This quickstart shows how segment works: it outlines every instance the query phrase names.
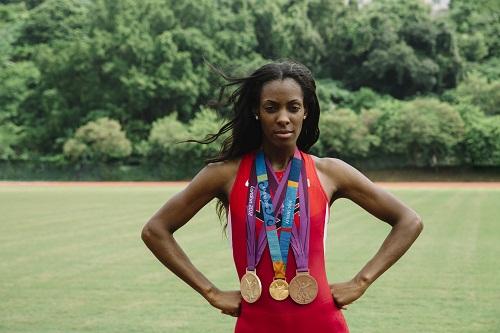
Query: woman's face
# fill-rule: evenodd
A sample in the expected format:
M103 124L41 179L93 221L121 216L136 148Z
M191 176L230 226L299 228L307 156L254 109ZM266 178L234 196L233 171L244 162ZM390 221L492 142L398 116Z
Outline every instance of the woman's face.
M302 90L299 84L294 80L290 78L282 80L276 80L265 83L262 87L258 113L263 135L263 141L278 147L281 146L295 146L298 138L301 131L304 118L307 114L307 110L305 110Z

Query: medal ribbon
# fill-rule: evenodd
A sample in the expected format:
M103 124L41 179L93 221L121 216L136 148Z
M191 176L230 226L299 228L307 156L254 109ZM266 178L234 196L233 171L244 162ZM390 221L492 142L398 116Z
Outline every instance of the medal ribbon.
M255 161L255 166L260 196L261 207L264 217L265 227L268 244L275 274L275 278L284 279L285 277L286 267L293 223L293 216L299 183L300 172L302 165L301 153L296 149L291 165L287 183L287 189L283 207L281 232L279 240L276 225L275 212L271 198L264 155L263 151L258 151ZM280 195L274 195L278 199Z
M255 171L255 167L252 167L250 175L250 180L249 185L247 205L247 221L246 225L247 235L247 271L254 271L256 266L260 259L260 255L257 259L255 253L256 248L255 239L255 214L256 188L256 182L251 180L256 179Z
M292 248L294 252L298 272L307 272L309 269L308 263L309 251L310 227L310 210L308 196L308 185L305 167L303 167L301 171L301 180L299 183L299 206L300 226L298 231L296 226L292 229Z
M299 229L294 223L292 230L292 235L291 244L296 259L297 269L300 272L308 271L309 236L310 232L310 222L307 179L305 163L302 163L301 173L299 183L299 207L300 225ZM255 205L257 194L256 190L257 182L254 165L251 170L249 181L249 188L247 212L247 270L253 271L259 262L265 248L266 240L266 229L262 228L256 244L255 225ZM269 162L266 158L266 164L271 173L269 180L270 190L274 193L272 202L274 207L281 207L284 199L285 194L284 189L290 172L291 162L287 167L280 182L272 170Z
M299 182L299 209L300 225L299 229L294 223L292 230L292 236L291 243L294 253L298 272L307 272L309 269L308 265L309 247L310 223L308 191L308 184L305 163L302 163L301 172ZM276 175L272 172L272 176L269 180L271 191L277 188L279 189L274 192L273 204L275 204L275 199L278 203L282 202L284 194L277 185L282 186L285 182L283 180L280 184ZM266 160L268 170L272 170L271 166L267 159ZM286 172L282 178L288 177ZM260 236L266 236L263 231ZM278 206L274 205L274 207L280 207Z
M266 245L266 231L263 227L259 235L257 244L256 245L255 233L256 226L255 205L257 194L256 187L257 189L257 179L255 171L255 163L251 170L249 181L249 187L247 205L247 271L254 271L259 262ZM290 171L291 163L289 163L283 175L283 181L279 185L273 172L270 183L270 190L274 193L272 202L274 207L281 207L284 199L284 191ZM256 253L256 247L257 245L257 256ZM272 167L268 169L272 171ZM266 158L266 164L268 162Z

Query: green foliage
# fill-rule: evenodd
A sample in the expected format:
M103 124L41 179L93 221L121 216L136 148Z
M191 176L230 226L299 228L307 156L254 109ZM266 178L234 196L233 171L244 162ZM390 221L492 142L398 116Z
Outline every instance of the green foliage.
M459 35L458 40L459 48L464 58L470 61L476 62L481 60L488 55L488 48L486 43L486 39L482 33L477 32L473 34L463 34Z
M455 86L462 69L462 65L457 49L452 29L444 22L431 16L429 7L417 0L407 1L380 0L372 2L361 9L350 7L342 12L336 19L336 29L331 32L331 37L326 41L330 56L325 59L324 66L330 69L331 77L344 81L349 88L357 89L363 86L367 86L377 91L399 97L411 96L417 93L436 92Z
M223 119L220 119L215 111L207 108L202 108L196 115L194 119L189 124L189 129L188 134L191 139L196 139L198 140L206 138L210 134L216 134L221 126L223 125ZM197 144L186 144L184 149L189 152L189 157L198 160L203 160L210 157L216 156L219 150L220 145L225 137L221 137L211 144L195 145Z
M66 141L63 147L63 153L69 159L74 162L91 162L95 161L102 162L129 156L133 150L130 142L125 135L118 121L107 118L101 118L94 121L92 121L78 128L74 136Z
M480 166L492 166L500 164L500 115L486 117L483 112L477 107L466 103L463 103L457 106L457 109L465 123L465 129L464 138L460 145L457 149L457 153L463 163L470 165Z
M243 75L271 59L293 58L309 66L317 79L317 92L324 115L321 119L322 137L315 151L350 158L408 155L410 164L425 164L434 155L442 162L492 165L496 160L484 156L495 154L497 142L494 138L500 102L499 70L500 28L498 1L490 0L475 1L452 0L449 12L435 14L420 0L375 0L358 7L358 1L328 0L293 1L279 0L202 0L194 1L148 0L138 2L133 0L36 0L24 1L0 1L0 123L2 158L15 159L25 156L57 159L64 146L73 159L90 161L122 158L93 152L88 143L72 136L80 125L97 122L101 118L116 119L123 126L134 152L125 161L132 164L163 163L169 166L171 155L186 160L216 155L220 140L210 145L176 142L188 139L202 139L209 133L215 133L224 120L202 106L216 98L222 79L210 71L206 60L232 74ZM476 105L485 114L465 123L465 137L456 132L456 150L447 136L433 133L444 125L428 125L446 114L447 105L427 101L420 115L417 111L415 97L440 95L442 101L452 104L451 109L468 110ZM412 121L430 140L410 139L411 131L404 133ZM459 127L455 120L449 120L453 128ZM409 119L400 116L404 112L410 113ZM455 133L450 127L442 133ZM400 103L396 98L411 100Z
M486 78L491 81L495 80L500 81L500 57L495 57L486 60L480 63L472 63L467 66L471 72L477 72L481 76Z
M20 121L23 116L20 112L22 107L22 103L33 93L33 87L40 81L40 73L37 67L32 62L28 61L13 62L7 61L0 65L0 114L15 121Z
M204 62L204 58L216 63L250 63L259 57L254 51L256 44L252 21L246 7L232 9L219 6L216 2L208 1L192 3L163 0L149 0L144 2L99 0L87 2L72 0L48 0L30 11L25 23L19 29L17 54L32 60L41 73L41 78L30 97L22 107L31 111L23 121L27 128L34 128L39 118L50 118L50 124L42 131L35 131L29 135L29 142L37 142L37 149L43 153L58 152L61 143L81 120L94 120L87 115L94 113L118 119L132 132L130 136L139 141L145 138L144 126L129 126L130 122L138 120L148 124L160 117L167 115L169 110L178 110L178 117L184 121L190 121L199 105L214 97L214 76Z
M493 0L470 1L468 0L450 0L450 19L453 22L460 37L461 45L461 50L463 46L464 53L467 57L467 52L474 51L469 49L467 44L471 42L470 39L477 38L473 43L482 43L485 45L477 45L482 49L478 52L483 53L483 48L486 48L486 54L482 57L496 57L500 56L500 17L498 13L500 12L500 2ZM471 57L469 60L480 60L477 58Z
M88 6L86 2L75 0L47 0L29 11L29 16L23 26L21 34L19 38L18 43L22 45L32 45L50 43L62 40L70 40L79 37L80 33L84 28L85 18L88 13Z
M349 98L350 92L342 88L341 87L340 83L330 79L320 79L315 82L317 86L316 91L320 106L321 111L327 111L333 108L337 104L346 99Z
M349 158L367 155L371 144L378 144L378 138L370 134L368 129L364 122L361 121L359 115L349 109L335 109L331 111L325 112L321 115L320 124L321 137L319 143L318 142L320 154L328 156L333 156L343 158Z
M22 27L24 22L29 15L23 3L19 3L15 4L10 4L4 5L0 4L0 63L3 64L10 59L10 58L14 53L15 49L14 44L20 36Z
M485 114L490 115L500 114L500 80L490 82L486 79L472 72L463 82L461 82L454 92L455 100L461 103L470 104L478 106Z
M376 132L384 144L382 147L387 153L405 154L414 165L432 165L439 162L442 158L446 157L463 138L464 130L464 124L458 112L450 105L431 98L419 98L407 103L403 103L400 110L391 110L381 117L377 126Z
M174 145L180 142L188 139L188 134L186 125L177 120L177 113L173 113L169 115L154 121L148 139L153 152L160 152L170 156L174 155L176 150Z
M15 159L17 156L16 150L19 150L19 145L22 141L23 136L22 129L18 126L14 125L13 123L2 120L0 124L0 160L4 160Z
M203 140L207 135L217 133L222 124L223 119L220 118L215 111L207 108L202 108L188 124L181 123L177 118L176 113L170 115L159 119L154 122L149 135L148 141L143 143L142 149L152 162L158 163L171 169L180 168L185 172L177 172L175 176L188 177L203 165L204 160L217 155L221 143L224 137L219 138L215 142L208 144L202 144L191 142L186 142L186 140Z
M299 60L316 72L320 71L319 63L324 54L325 50L323 39L318 30L314 28L313 23L308 16L308 2L303 1L291 2L281 0L279 1L271 1L265 6L260 5L258 0L253 7L255 18L255 32L259 47L259 51L264 58L272 59L283 58L291 58Z

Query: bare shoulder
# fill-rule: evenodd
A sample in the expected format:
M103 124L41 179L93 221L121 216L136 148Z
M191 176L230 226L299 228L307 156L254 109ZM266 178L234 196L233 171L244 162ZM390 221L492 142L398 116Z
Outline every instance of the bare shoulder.
M326 157L322 158L312 155L318 175L326 193L329 195L330 202L333 202L337 198L345 196L346 192L347 192L361 182L370 182L367 177L363 175L360 171L346 162L338 158L332 158Z
M214 195L220 197L228 196L233 184L240 164L241 158L236 158L234 159L218 162L210 163L205 166L193 179L191 183L192 184L204 187L207 189L211 189L215 192Z
M317 170L333 177L339 181L346 180L345 177L349 177L349 175L356 174L361 174L357 169L346 162L338 158L334 158L326 157L322 158L313 156Z
M332 170L340 171L343 168L348 165L348 164L340 159L336 158L324 157L321 158L313 155L311 155L315 163L315 165L318 170L318 171L325 172L332 172Z
M238 169L241 158L235 158L237 159L233 159L219 162L215 162L207 164L202 170L203 171L211 174L216 175L223 177L225 177L229 176L233 173L236 173L237 169Z

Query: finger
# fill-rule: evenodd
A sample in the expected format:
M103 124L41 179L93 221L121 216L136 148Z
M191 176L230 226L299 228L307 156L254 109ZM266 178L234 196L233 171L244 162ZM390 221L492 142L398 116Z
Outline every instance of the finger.
M239 315L239 313L238 312L234 312L230 311L221 310L221 313L227 315L234 317L238 317Z
M342 304L342 302L337 302L336 300L334 303L337 308L341 310L347 310L347 306L351 304L350 303L346 304Z

